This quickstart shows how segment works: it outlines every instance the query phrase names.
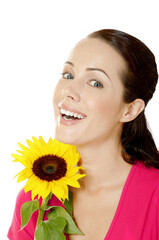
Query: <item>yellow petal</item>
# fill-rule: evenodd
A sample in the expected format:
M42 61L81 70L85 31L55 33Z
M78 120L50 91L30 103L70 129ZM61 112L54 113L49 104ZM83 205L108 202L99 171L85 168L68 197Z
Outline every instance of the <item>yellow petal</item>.
M67 179L66 182L68 185L76 188L80 188L80 185L77 180L70 178L71 179Z
M27 151L28 151L29 148L26 147L20 143L18 143L19 146L22 150Z
M18 182L20 182L26 179L30 178L33 173L32 173L31 169L27 168L23 169L18 175L19 175L17 181Z
M18 143L22 150L17 151L22 155L15 154L11 155L14 157L14 161L22 163L25 167L24 170L17 174L18 179L16 180L21 181L25 179L28 179L24 188L25 192L31 191L32 197L33 200L37 194L39 199L41 196L44 200L51 191L59 200L63 201L67 198L68 200L68 185L79 188L80 186L77 180L85 176L85 174L77 174L78 170L83 169L81 166L74 166L79 162L80 156L76 149L74 145L65 144L60 142L55 139L50 138L47 144L40 135L39 139L32 137L32 141L26 139L29 149L23 145ZM43 177L45 179L43 180L39 177L44 175L36 176L33 170L34 162L40 158L46 155L54 155L60 158L64 159L67 166L66 172L64 176L57 180L48 181ZM41 171L39 167L39 171Z
M75 167L70 169L67 173L67 175L66 173L67 177L70 177L74 175L81 169L85 170L84 169L84 168L80 166L79 167Z
M66 192L62 185L58 185L56 181L53 181L52 184L52 192L59 200L64 199L67 197L69 196L66 196Z

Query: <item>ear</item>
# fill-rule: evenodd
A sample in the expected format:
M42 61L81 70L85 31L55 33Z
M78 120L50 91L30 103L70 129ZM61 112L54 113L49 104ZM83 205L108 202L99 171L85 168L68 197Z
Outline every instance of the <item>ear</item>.
M134 101L128 104L127 103L122 114L121 119L120 117L120 122L129 122L133 120L144 110L145 106L145 104L143 100L141 99L135 99Z

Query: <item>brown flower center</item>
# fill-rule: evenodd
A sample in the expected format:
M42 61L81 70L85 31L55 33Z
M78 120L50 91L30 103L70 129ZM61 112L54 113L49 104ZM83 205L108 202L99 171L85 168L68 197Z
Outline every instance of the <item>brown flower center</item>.
M34 174L42 180L45 180L49 182L49 181L61 179L63 177L64 177L67 171L67 165L65 160L64 159L54 155L48 154L50 155L46 155L42 156L39 158L34 162L32 170L33 170Z

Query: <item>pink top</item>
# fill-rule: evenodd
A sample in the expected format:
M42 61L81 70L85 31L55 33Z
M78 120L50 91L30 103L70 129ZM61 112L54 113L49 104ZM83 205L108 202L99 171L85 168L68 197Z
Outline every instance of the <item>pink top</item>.
M104 240L159 240L159 170L152 168L146 168L142 163L138 161L137 165L133 165L129 174L122 192L118 206L114 217L110 227ZM12 223L8 233L8 238L11 240L34 240L34 235L35 227L37 216L37 212L34 213L28 225L21 231L19 231L20 227L20 209L22 204L27 201L31 201L30 193L25 194L24 191L21 191L17 198L15 210ZM50 205L61 205L59 200L53 196L50 202ZM45 219L47 219L46 216L45 214Z

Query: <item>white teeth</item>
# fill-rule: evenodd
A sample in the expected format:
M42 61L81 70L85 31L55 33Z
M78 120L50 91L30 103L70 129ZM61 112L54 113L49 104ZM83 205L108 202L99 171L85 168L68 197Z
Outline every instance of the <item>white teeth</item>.
M77 117L79 115L76 113L75 112L74 117Z
M60 109L60 112L63 114L65 114L65 110L64 109Z
M73 117L71 116L73 116L79 119L83 119L85 117L79 114L68 111L65 110L61 108L60 111L61 114L65 114L65 115Z
M71 120L73 119L69 119L65 116L62 117L66 120Z
M69 116L70 114L70 112L69 111L65 111L65 115Z

